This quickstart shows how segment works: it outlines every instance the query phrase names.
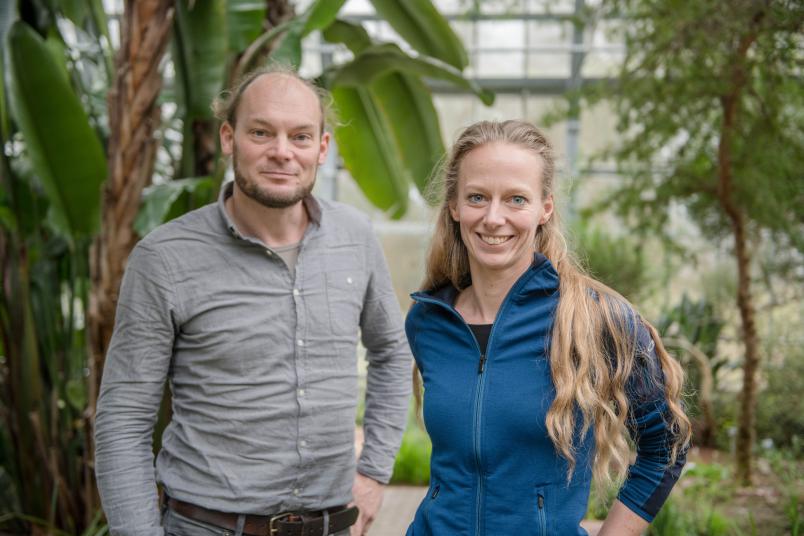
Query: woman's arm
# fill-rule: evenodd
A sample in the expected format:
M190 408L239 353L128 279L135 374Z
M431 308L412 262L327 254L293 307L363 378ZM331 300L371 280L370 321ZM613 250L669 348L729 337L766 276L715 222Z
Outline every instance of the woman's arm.
M637 359L626 389L629 402L628 428L636 447L636 461L629 467L627 477L617 497L616 512L614 507L609 517L613 521L626 519L623 514L642 519L645 528L659 511L679 478L686 459L686 448L680 448L675 460L672 459L673 444L679 439L669 424L670 411L664 390L664 378L655 346L647 328L640 323L637 328Z
M648 527L649 523L641 517L636 514L617 499L611 508L603 525L597 536L639 536Z

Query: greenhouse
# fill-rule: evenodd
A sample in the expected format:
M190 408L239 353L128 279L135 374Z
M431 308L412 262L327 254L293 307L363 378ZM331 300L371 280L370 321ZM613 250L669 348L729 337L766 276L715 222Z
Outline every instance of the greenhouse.
M0 534L61 535L227 534L476 535L798 535L804 528L804 153L804 7L792 1L546 0L12 0L0 6L1 63L0 318Z

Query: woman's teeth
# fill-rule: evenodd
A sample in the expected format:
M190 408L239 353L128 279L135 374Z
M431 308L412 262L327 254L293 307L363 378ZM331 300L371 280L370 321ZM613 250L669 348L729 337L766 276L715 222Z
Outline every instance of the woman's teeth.
M497 245L502 243L508 240L511 236L494 236L480 235L480 238L486 243L492 245Z

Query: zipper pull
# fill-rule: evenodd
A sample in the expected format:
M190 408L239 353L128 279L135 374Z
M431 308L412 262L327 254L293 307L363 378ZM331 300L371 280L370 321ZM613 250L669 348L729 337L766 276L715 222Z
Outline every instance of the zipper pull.
M478 372L481 375L484 371L486 359L486 355L485 354L481 354L479 363Z
M544 508L544 499L542 495L540 495L542 494L538 495L538 507L540 510Z

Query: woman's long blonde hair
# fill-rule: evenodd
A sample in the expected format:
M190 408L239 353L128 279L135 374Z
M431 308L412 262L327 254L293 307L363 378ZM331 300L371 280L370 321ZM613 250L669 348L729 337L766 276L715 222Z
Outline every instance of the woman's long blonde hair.
M575 469L576 414L580 409L582 437L593 426L596 450L593 467L594 480L601 486L625 475L630 460L631 448L626 424L629 412L626 385L634 368L636 352L636 331L640 322L646 326L653 340L663 374L664 389L668 406L667 424L674 433L671 464L690 438L690 423L680 403L684 374L678 362L667 353L654 327L640 318L627 318L633 308L618 293L587 275L570 253L561 230L558 212L554 212L551 218L537 229L535 249L550 260L558 273L560 298L553 324L549 358L556 395L546 417L547 430L556 449L569 463L569 477ZM502 142L522 147L540 155L543 161L542 196L554 195L554 156L549 142L537 128L526 122L509 120L504 122L482 121L469 126L461 133L442 169L441 182L443 199L426 264L426 274L423 289L428 290L451 284L461 291L470 283L469 262L466 248L461 238L459 224L452 219L449 208L456 199L461 161L469 152L487 143ZM421 396L418 377L416 395Z

